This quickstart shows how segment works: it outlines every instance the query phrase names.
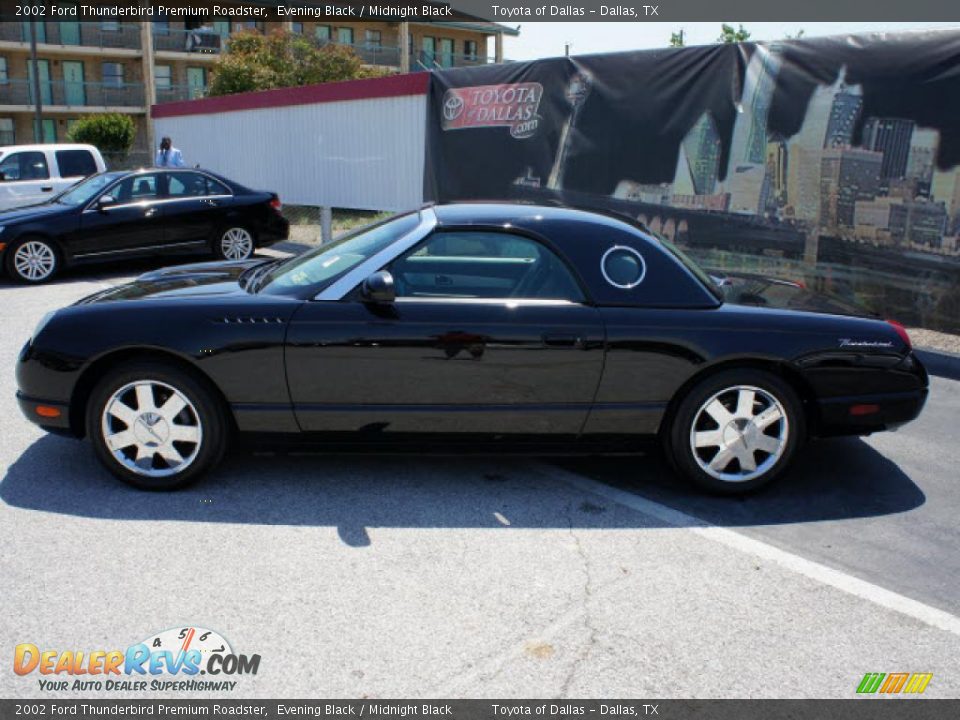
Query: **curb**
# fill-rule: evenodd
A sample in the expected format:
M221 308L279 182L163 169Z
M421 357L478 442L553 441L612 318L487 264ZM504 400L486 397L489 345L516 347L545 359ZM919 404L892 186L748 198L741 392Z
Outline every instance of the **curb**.
M951 353L943 351L919 348L914 348L914 352L924 365L929 373L936 376L954 380L960 380L960 354Z

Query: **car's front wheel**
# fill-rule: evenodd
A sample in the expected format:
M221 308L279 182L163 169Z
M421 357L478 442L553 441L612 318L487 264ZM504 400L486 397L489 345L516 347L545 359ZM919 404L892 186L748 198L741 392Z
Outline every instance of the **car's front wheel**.
M666 449L677 469L700 488L716 494L737 494L755 490L771 482L789 465L804 437L805 429L803 410L796 393L787 382L772 373L751 369L732 369L706 378L692 388L680 402L669 429Z
M171 490L188 484L216 465L222 457L227 443L228 422L222 405L206 385L191 374L175 366L159 362L140 362L118 368L103 378L93 390L87 407L86 427L98 458L117 477L142 489Z
M38 284L49 280L60 270L60 255L56 246L48 239L41 237L26 237L15 242L7 250L6 270L11 278L23 283Z
M219 258L227 260L246 260L254 254L255 248L255 242L252 233L246 228L242 226L231 226L221 230L214 244L215 255Z

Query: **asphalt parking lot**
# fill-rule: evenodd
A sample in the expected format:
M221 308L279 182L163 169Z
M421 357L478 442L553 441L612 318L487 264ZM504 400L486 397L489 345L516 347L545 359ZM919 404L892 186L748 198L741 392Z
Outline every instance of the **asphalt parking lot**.
M8 656L0 675L0 697L42 697L35 675L19 678L9 668L14 645L25 642L59 650L123 648L167 628L194 625L219 631L238 652L262 655L258 674L241 678L228 697L840 697L852 697L865 672L933 672L927 697L960 697L960 446L960 382L935 378L928 407L919 420L894 434L811 443L794 470L770 491L744 500L703 498L677 483L657 457L552 459L269 455L238 451L202 484L174 494L142 493L121 485L98 466L87 444L45 435L19 415L12 370L19 349L43 313L153 266L135 268L77 271L44 288L0 285L4 317L0 357L0 608L0 649ZM79 696L135 696L92 691Z

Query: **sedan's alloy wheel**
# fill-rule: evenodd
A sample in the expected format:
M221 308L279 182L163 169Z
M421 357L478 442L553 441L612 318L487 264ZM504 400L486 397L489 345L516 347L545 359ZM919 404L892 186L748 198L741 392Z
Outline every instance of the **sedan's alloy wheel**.
M145 379L125 384L114 392L104 406L101 421L101 430L106 446L117 462L132 472L150 478L170 477L186 470L196 459L203 441L203 426L196 408L186 395L169 384L155 380Z
M250 232L244 228L230 228L222 234L221 241L221 252L224 258L231 260L243 260L249 258L253 253L254 247L253 238Z
M771 393L761 388L747 385L736 385L719 391L707 399L697 411L690 432L690 447L694 458L701 469L712 477L725 482L737 483L750 481L763 475L775 466L785 451L790 431L787 414L782 403Z
M56 267L56 254L52 247L46 243L38 240L30 240L17 247L14 253L13 263L17 273L24 279L34 282L42 281L52 275Z

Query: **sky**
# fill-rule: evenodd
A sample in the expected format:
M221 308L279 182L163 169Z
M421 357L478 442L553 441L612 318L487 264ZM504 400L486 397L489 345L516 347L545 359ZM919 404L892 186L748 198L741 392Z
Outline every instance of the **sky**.
M667 46L672 33L683 29L687 45L712 44L720 33L720 22L686 23L604 22L529 22L520 24L520 37L505 37L504 57L511 60L529 60L563 55L565 44L570 42L572 55L654 48ZM796 35L801 29L807 37L879 31L885 32L931 28L960 27L957 23L911 22L861 22L857 23L817 22L743 22L744 27L751 33L750 40L767 41L781 39L788 35ZM740 23L731 22L735 27ZM517 23L504 23L513 26Z

